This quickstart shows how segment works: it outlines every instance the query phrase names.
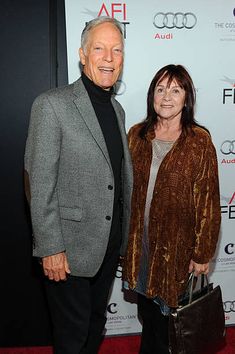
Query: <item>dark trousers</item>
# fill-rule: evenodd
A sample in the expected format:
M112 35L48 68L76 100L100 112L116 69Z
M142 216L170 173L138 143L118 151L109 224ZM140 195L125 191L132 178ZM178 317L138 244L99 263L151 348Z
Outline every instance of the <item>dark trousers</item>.
M144 296L138 294L138 312L142 320L143 327L142 330L141 345L140 349L139 354L169 354L168 324L168 316L162 315L161 311L159 306L150 299L148 299Z
M50 281L46 281L46 291L53 324L54 346L54 354L97 354L102 338L102 333L105 325L106 319L105 315L109 293L118 263L119 253L119 246L108 247L104 260L100 269L94 277L90 278L70 276L66 281L57 283Z

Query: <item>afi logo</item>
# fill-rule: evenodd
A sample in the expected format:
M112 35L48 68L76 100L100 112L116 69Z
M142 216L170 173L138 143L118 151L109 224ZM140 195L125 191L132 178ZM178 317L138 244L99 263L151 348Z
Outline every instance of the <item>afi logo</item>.
M233 103L234 105L235 103L235 79L227 78L229 77L224 76L224 79L220 81L223 81L227 83L233 87L231 88L224 88L223 91L223 104L227 103L228 101Z
M221 205L221 213L224 214L228 214L229 219L235 219L235 204L232 204L235 199L235 191L231 197L232 198L229 198L221 196L221 199L225 200L228 204L229 205Z
M228 100L231 103L235 104L235 88L231 89L233 88L225 88L227 89L223 89L223 104L227 103Z
M119 3L111 3L111 7L110 11L108 11L107 6L103 3L99 11L98 16L106 16L114 18L116 13L118 14L122 14L122 20L126 21L126 5L124 2L123 4Z
M127 17L127 12L126 3L111 3L109 8L103 3L98 13L98 17L101 16L107 16L113 18L115 17L116 18L122 23L123 27L123 34L125 40L126 38L126 26L131 23L126 21Z
M235 192L234 192L228 204L231 204L235 198Z
M229 255L234 254L234 244L232 243L230 243L226 245L224 249L226 254L227 254Z
M117 313L117 309L115 308L117 308L117 304L115 303L110 303L107 308L107 311L112 314L113 314Z

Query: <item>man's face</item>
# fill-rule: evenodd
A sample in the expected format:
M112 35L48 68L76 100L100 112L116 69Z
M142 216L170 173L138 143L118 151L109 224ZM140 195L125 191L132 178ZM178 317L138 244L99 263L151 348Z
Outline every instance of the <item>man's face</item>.
M83 71L88 77L91 80L98 86L108 91L117 81L123 66L123 44L121 34L117 28L111 23L106 22L96 26L90 32L87 44L84 51L81 47L79 53L81 62L84 67Z

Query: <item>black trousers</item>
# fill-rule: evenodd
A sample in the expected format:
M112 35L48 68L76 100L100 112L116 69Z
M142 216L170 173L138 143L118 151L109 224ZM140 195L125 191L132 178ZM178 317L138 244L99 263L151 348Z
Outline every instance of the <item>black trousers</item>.
M164 316L161 312L160 307L150 299L138 294L138 312L142 320L143 329L142 327L141 345L139 354L169 354L169 349L168 326L168 316Z
M111 244L108 249L101 267L97 274L91 278L69 276L66 281L57 283L47 280L46 283L46 291L53 325L54 347L54 354L97 354L102 338L102 333L105 325L106 319L105 315L110 288L114 279L119 257L119 242L118 245Z

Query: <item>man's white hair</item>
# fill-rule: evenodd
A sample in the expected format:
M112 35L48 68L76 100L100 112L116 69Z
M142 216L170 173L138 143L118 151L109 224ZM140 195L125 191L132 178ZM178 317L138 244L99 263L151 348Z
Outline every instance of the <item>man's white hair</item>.
M86 46L88 42L89 38L90 31L97 26L103 23L112 23L119 31L121 35L123 47L124 47L124 39L123 35L122 26L120 22L114 18L103 16L99 17L98 17L88 22L82 32L81 37L81 47L85 53Z

